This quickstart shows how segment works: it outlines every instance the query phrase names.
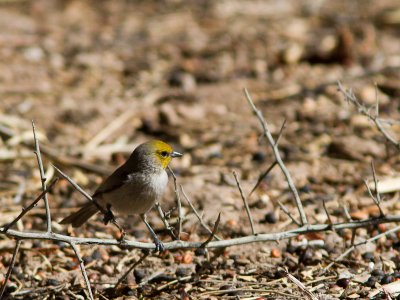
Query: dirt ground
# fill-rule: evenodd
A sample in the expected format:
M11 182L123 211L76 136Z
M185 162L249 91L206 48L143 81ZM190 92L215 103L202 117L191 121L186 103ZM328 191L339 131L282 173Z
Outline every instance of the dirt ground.
M394 137L400 139L400 76L400 3L396 0L370 1L328 1L320 0L246 1L234 0L212 1L102 1L0 0L0 224L7 224L40 193L40 177L32 147L25 146L32 140L31 119L35 122L41 144L54 154L43 156L48 179L55 176L51 163L58 166L89 192L93 192L104 177L124 161L138 144L153 138L165 140L185 156L172 162L171 166L195 207L201 212L205 222L212 227L220 211L219 237L227 239L251 234L248 218L231 171L237 171L245 194L249 195L259 176L274 162L274 156L243 93L246 87L266 119L273 136L277 137L285 119L286 126L279 142L280 153L299 191L310 223L323 224L327 222L323 201L334 222L347 222L344 206L355 221L376 217L378 211L365 186L364 179L372 181L371 160L381 181L400 178L400 152L352 105L346 102L337 88L338 79L369 108L379 99L380 116L393 121L388 129ZM302 236L277 243L256 243L199 253L194 250L167 251L159 255L152 255L138 265L118 289L112 289L120 277L143 253L139 250L126 250L119 247L81 246L81 251L96 299L307 299L306 294L284 276L282 270L286 269L320 299L397 299L398 288L391 297L381 291L380 286L395 282L400 276L400 236L395 233L358 248L322 275L321 270L351 246L351 229ZM34 240L23 242L5 293L7 299L86 299L86 291L77 260L72 250L64 244ZM280 200L297 219L298 213L283 174L276 166L248 199L258 233L282 232L296 227L278 205ZM62 179L49 195L54 231L82 237L114 238L118 232L111 226L103 226L100 215L78 230L56 223L87 201ZM187 202L183 200L183 237L189 241L205 241L207 237ZM20 230L45 230L45 209L42 202L14 227ZM152 241L139 217L119 218L128 233L128 240ZM0 235L0 283L4 282L15 241ZM399 215L398 186L383 195L382 208L386 214ZM170 211L170 222L175 225L177 214L173 183L171 179L162 203L163 210ZM394 227L395 223L357 229L354 242L360 242ZM164 242L171 240L154 208L148 218Z

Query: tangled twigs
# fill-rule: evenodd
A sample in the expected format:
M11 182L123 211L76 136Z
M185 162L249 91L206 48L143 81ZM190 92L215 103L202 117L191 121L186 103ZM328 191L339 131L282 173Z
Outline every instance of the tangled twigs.
M293 195L300 217L301 221L301 225L308 225L308 221L300 198L291 176L289 172L284 164L280 155L277 142L274 139L268 127L268 125L264 118L262 113L255 105L247 89L245 87L244 92L246 98L252 109L254 113L257 117L263 129L263 133L271 147L274 153L275 159L282 171L286 178L289 187ZM280 132L279 136L282 134ZM284 128L284 126L281 127Z
M361 242L354 244L338 257L328 265L321 271L321 275L327 271L336 263L342 260L343 259L358 247L365 244L370 243L377 240L382 237L390 234L393 233L400 231L400 226L397 226L387 231L377 235L371 238Z
M372 121L373 121L376 127L388 141L394 145L398 149L400 149L400 142L389 133L384 127L383 123L387 123L386 120L379 118L379 100L376 94L376 102L373 108L375 108L375 113L371 115L370 109L364 106L354 94L351 89L347 90L344 88L340 81L337 81L338 89L343 95L346 101L352 104L357 108L358 112L367 117Z

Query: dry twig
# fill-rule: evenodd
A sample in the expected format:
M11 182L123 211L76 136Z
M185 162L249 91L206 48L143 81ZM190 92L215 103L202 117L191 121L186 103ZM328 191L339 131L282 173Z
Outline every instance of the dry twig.
M182 208L181 201L179 193L177 186L177 179L172 169L171 169L169 165L168 168L172 175L174 184L174 188L175 198L177 203L178 211L178 232L177 237L179 240L181 235L182 229L182 224L183 220L182 213Z
M246 197L245 197L241 186L236 172L234 171L232 172L236 182L238 188L242 199L246 210L249 221L251 226L252 234L255 235L257 234L255 230L253 219L251 213Z
M379 118L379 100L377 95L376 98L376 103L374 107L375 109L375 115L371 114L370 109L364 106L354 94L351 89L347 90L344 88L340 81L337 81L338 89L343 95L346 101L352 104L357 108L358 112L367 117L372 121L373 121L376 127L388 141L394 145L398 149L400 149L400 142L393 137L391 133L386 130L383 123L389 123L386 120Z
M32 126L34 141L35 146L35 150L34 152L36 156L38 164L41 181L42 189L44 192L46 189L46 181L43 164L41 156L40 148L38 139L37 139L35 127L33 120L32 121ZM47 193L45 193L43 197L43 198L45 205L46 214L47 230L49 232L53 231L52 230L51 218L51 214L49 206Z
M16 243L13 253L13 255L4 280L4 283L1 289L0 294L0 299L2 299L9 279L11 275L16 259L21 243L21 240L17 240Z
M189 199L187 195L184 190L182 185L180 185L182 193L184 197L188 203L190 207L191 208L198 219L203 228L206 230L211 234L212 234L212 231L204 221L192 203ZM219 236L215 234L215 238L218 240L222 240L221 239Z
M308 225L308 221L300 198L291 176L289 172L283 162L279 152L278 146L271 133L261 111L257 109L247 89L244 89L244 93L248 102L252 109L254 113L257 117L263 129L263 133L271 147L273 151L276 161L280 167L286 178L289 187L293 195L300 217L302 226Z
M374 241L384 236L400 231L400 226L397 226L387 231L377 235L371 238L353 245L349 248L332 262L328 265L322 270L321 274L323 274L327 271L336 263L340 261L348 255L358 247L358 246L373 242Z
M319 300L313 293L309 291L305 285L292 275L285 270L286 277L292 282L300 288L300 289L309 299L314 300Z

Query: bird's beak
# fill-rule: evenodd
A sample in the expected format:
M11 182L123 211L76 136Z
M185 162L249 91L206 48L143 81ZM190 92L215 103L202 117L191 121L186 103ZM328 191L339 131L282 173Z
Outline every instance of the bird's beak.
M175 152L175 151L171 153L171 157L173 158L180 157L184 154L182 154L178 152Z

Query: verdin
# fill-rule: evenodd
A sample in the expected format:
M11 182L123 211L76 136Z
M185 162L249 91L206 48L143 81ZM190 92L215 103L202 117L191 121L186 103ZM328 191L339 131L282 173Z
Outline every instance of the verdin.
M158 140L152 140L138 146L132 153L126 162L117 169L106 179L102 183L97 189L91 198L106 210L114 212L121 215L126 215L139 214L149 230L154 240L157 252L163 250L163 246L146 219L146 214L159 199L166 189L168 181L168 177L166 169L172 158L183 156L180 153L173 151L172 147L166 143ZM76 212L62 220L59 224L70 224L74 227L79 227L100 210L94 202L89 202Z

